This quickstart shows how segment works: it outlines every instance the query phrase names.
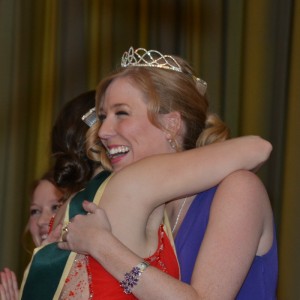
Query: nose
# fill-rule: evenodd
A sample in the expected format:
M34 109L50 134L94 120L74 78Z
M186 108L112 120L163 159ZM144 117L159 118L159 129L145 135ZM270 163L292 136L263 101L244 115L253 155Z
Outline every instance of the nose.
M48 211L42 211L42 212L39 217L37 221L38 226L42 227L43 226L48 226L51 218L53 214L52 212Z
M99 138L103 141L108 139L115 134L114 124L113 124L112 120L109 119L111 118L106 117L105 120L103 120L100 126L98 133Z

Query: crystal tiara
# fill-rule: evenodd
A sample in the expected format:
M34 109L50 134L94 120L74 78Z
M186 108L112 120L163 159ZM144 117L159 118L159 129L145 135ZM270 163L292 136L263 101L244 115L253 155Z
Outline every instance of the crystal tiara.
M89 127L92 127L97 121L97 115L95 110L95 106L94 108L92 108L85 114L81 117L82 121L86 123Z
M152 67L166 69L183 73L181 67L174 57L170 55L164 55L159 52L155 50L147 50L143 48L137 48L135 51L133 47L130 47L128 51L124 52L124 53L121 59L121 66L124 67L132 66L143 67ZM197 81L200 85L200 90L202 95L204 95L206 91L207 87L207 83L203 80L197 77L192 75L192 77L197 84Z
M139 48L135 50L131 46L128 51L123 54L121 61L121 67L136 66L140 66L153 67L167 69L179 72L183 72L180 66L177 62L172 56L168 55L164 55L159 52L155 50L151 50L147 51L147 50L143 48Z

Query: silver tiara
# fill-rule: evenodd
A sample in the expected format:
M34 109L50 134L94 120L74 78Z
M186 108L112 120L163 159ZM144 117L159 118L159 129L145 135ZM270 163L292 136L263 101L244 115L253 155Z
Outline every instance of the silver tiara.
M86 123L89 127L92 127L97 121L97 115L95 109L95 107L91 109L85 114L81 117L82 121Z
M159 52L155 50L151 50L147 51L147 50L143 48L139 48L135 50L131 46L128 52L124 52L121 61L121 67L136 66L140 66L153 67L167 69L179 72L183 72L180 66L177 62L172 56L168 55L164 55Z
M124 52L124 53L121 59L121 66L124 67L133 66L152 67L166 69L175 71L183 73L181 67L174 57L170 55L164 55L159 52L155 50L151 50L147 51L146 49L142 48L137 48L135 51L133 47L130 47L128 51ZM207 83L203 80L199 78L191 75L195 82L200 84L200 91L203 96L206 93Z

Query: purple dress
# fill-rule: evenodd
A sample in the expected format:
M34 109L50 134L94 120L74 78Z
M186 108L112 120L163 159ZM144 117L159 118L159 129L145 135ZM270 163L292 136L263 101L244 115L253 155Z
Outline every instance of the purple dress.
M184 219L175 239L175 244L181 271L181 280L189 284L191 280L192 273L199 249L203 240L209 219L210 207L217 187L214 187L197 195L190 207ZM276 299L276 294L278 270L277 244L275 230L275 225L274 227L274 237L273 244L269 251L264 256L255 256L248 274L236 298L236 299L243 300L247 299L256 300Z

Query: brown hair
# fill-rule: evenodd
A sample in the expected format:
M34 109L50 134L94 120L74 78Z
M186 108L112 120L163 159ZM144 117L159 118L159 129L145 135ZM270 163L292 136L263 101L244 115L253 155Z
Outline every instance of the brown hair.
M67 103L62 109L56 120L52 130L52 156L54 159L54 179L57 185L58 186L67 189L71 194L78 191L85 186L86 182L91 178L94 172L100 165L100 164L88 158L86 154L86 135L89 128L81 119L83 115L95 106L95 91L91 90L80 95Z

